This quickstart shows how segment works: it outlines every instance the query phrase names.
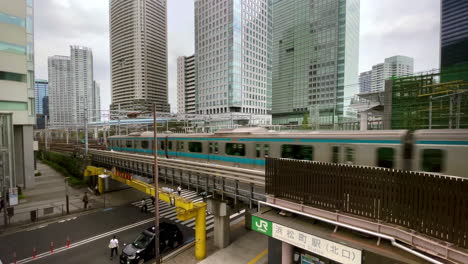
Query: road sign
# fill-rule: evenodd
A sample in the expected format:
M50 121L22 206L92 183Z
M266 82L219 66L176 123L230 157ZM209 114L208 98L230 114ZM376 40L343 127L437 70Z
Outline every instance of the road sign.
M13 206L18 204L18 188L14 187L16 188L10 188L9 191L9 202L10 206Z

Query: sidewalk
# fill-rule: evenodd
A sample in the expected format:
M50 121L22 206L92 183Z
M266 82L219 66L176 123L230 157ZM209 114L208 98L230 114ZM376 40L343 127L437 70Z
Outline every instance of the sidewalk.
M45 164L38 162L37 167L38 171L41 172L41 176L36 176L36 187L23 190L25 199L20 200L18 205L14 206L14 216L10 218L9 227L32 223L31 218L31 211L35 211L38 221L66 215L66 188L64 178L61 174ZM89 201L88 206L88 210L114 206L123 205L142 198L145 195L134 189L126 189L121 191L108 193L103 195L96 196L87 188L80 188L78 189L68 186L69 202L69 208L70 214L84 211L84 205L82 201L85 192L88 191L88 195ZM3 211L0 215L0 230L4 225L4 218Z
M245 224L244 220L242 220L237 223L231 225L231 239L232 243L226 248L220 249L215 248L213 233L207 236L207 257L201 261L197 261L195 258L195 250L194 246L182 252L178 255L170 259L164 261L165 264L193 264L197 263L202 264L216 264L220 263L233 264L244 264L248 263L267 264L267 257L266 250L268 247L267 237L257 232L246 230L244 226Z

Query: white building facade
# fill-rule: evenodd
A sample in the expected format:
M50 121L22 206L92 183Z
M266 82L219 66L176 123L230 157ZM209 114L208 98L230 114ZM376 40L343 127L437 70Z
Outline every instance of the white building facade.
M185 114L196 114L195 95L195 55L190 56L184 56L178 57L177 62L177 91L178 109L178 113Z
M362 72L359 77L359 85L360 89L359 92L362 93L366 93L371 91L372 89L372 71L365 71L367 72Z
M97 122L101 121L101 111L100 92L100 84L95 81L93 83L93 95L94 95L93 99L92 114L90 118L91 122Z
M238 113L248 114L250 116L247 122L259 124L271 124L271 60L270 56L271 48L271 0L195 0L195 20L196 102L198 114L215 115L222 117Z
M76 114L75 93L72 88L71 81L71 66L70 57L66 56L60 56L56 55L48 58L48 69L49 91L49 125L53 127L66 126L76 123L75 112Z
M76 46L71 46L70 51L71 57L70 64L72 89L75 94L75 98L74 102L76 111L75 112L75 119L77 124L84 124L85 120L85 114L89 121L90 119L94 103L93 82L93 56L91 48Z
M371 88L369 92L373 92L384 91L385 84L385 80L394 77L403 76L414 73L414 59L410 57L397 55L385 59L384 63L377 64L372 67L371 76Z
M9 188L20 186L26 188L33 187L35 183L34 174L33 128L35 121L34 58L34 33L33 0L0 0L0 86L2 91L0 97L0 199L4 198Z

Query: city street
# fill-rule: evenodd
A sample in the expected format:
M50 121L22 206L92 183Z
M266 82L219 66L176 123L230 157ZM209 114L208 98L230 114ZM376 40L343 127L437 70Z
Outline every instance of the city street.
M109 208L92 214L76 217L71 217L65 221L56 222L45 226L40 226L12 234L0 237L0 257L4 263L10 263L14 261L13 255L16 253L16 260L20 263L64 263L64 259L68 263L118 263L118 258L110 259L110 251L107 246L113 235L116 235L120 243L119 255L124 243L128 243L135 239L141 231L152 225L152 218L150 213L146 214L140 212L139 208L130 205L113 208ZM180 225L179 226L184 234L184 241L187 242L193 240L193 230ZM37 260L26 260L33 256L34 247L36 248ZM67 241L67 236L70 240L70 248L66 249ZM50 253L50 247L52 241L54 248L54 253Z

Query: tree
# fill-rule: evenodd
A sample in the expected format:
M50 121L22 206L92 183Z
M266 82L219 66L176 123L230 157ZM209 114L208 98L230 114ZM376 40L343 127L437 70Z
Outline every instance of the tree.
M304 129L308 129L309 127L309 113L307 112L305 112L303 116L302 127Z

